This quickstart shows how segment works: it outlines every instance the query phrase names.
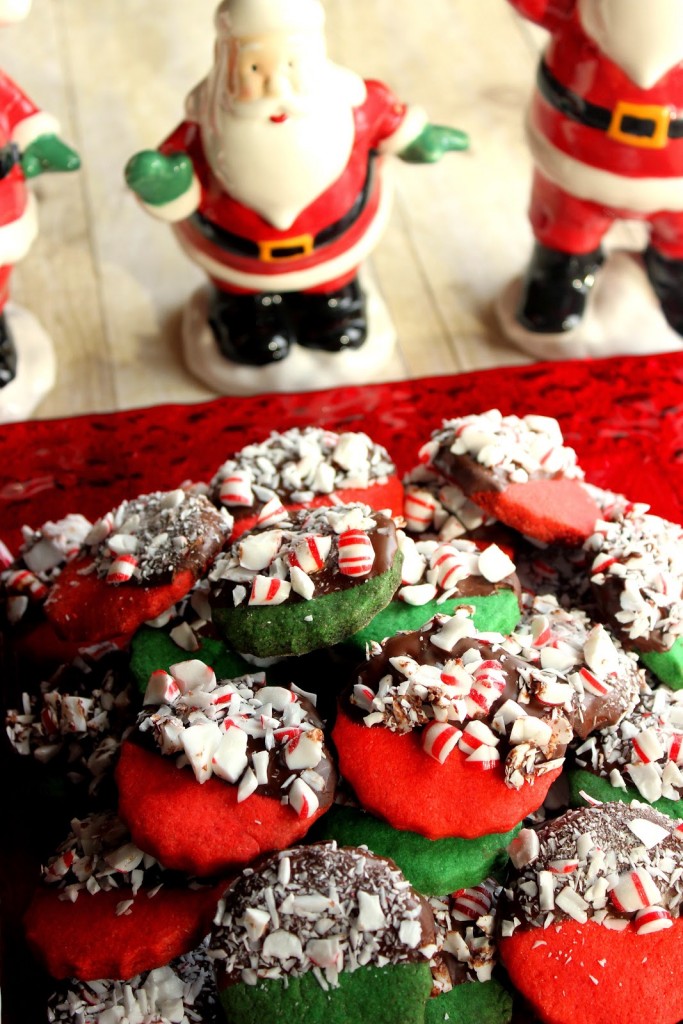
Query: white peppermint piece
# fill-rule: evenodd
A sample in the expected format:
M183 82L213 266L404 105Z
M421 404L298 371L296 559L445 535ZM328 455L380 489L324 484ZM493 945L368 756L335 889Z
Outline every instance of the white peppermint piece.
M496 544L490 544L478 557L478 571L486 580L494 584L500 582L515 572L515 565L506 553Z
M398 597L408 605L418 607L426 604L435 599L438 593L437 588L432 584L426 583L423 584L404 586L398 591Z
M289 770L297 770L315 768L319 763L323 754L323 734L319 728L305 732L301 732L286 744L284 752L285 761Z
M217 723L206 721L184 729L180 737L183 749L197 780L200 784L208 780L212 774L212 759L221 741L221 731Z
M182 694L195 690L203 690L209 692L216 688L217 682L213 669L199 659L190 659L170 666L169 671L175 680Z
M303 956L303 950L299 938L295 935L282 929L276 929L267 936L263 943L261 955L266 959L275 959L283 961L291 959L301 960Z
M248 764L247 750L248 734L238 727L233 725L224 732L218 746L213 755L212 763L213 773L229 782L234 784L240 779Z
M643 818L634 818L627 822L628 827L644 845L648 850L653 848L669 836L669 830L664 828L656 823Z
M270 914L266 911L256 908L247 908L243 917L238 923L244 927L250 942L255 943L262 937L271 920Z
M196 652L199 648L199 641L194 631L187 622L182 622L171 630L169 635L172 641L183 650L190 652Z
M239 562L242 567L250 570L259 571L267 568L277 555L282 544L283 533L278 530L272 530L264 533L252 534L245 537L238 543L238 552Z
M377 931L385 927L387 923L386 917L381 907L379 896L373 893L369 893L363 890L358 890L358 897L359 909L357 921L357 926L360 931L367 932Z
M597 624L590 630L584 644L583 653L587 666L600 677L619 671L619 655L612 639L602 624Z
M296 566L291 566L289 571L292 590L307 601L311 600L314 596L315 592L315 587L314 583L308 575L300 568Z

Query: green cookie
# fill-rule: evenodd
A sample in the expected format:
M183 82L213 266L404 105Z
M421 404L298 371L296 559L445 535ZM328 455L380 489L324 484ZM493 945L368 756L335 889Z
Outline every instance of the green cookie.
M431 999L427 1005L425 1016L425 1024L500 1024L508 1024L512 1017L513 1003L510 993L495 979L485 982L466 982L456 986L449 992Z
M250 665L236 653L228 649L224 642L211 637L199 638L200 650L189 652L178 646L171 638L167 629L144 626L136 632L131 644L131 669L140 690L144 695L151 673L160 669L168 670L171 665L193 659L200 660L213 668L218 679L232 679L254 671L254 667Z
M661 652L637 652L640 661L662 682L674 690L683 689L683 637L678 637L669 651Z
M507 589L485 596L463 597L450 599L441 603L434 600L420 606L412 606L401 600L392 600L389 605L377 614L369 624L349 638L346 644L356 646L363 654L367 643L373 641L380 642L400 631L416 631L436 614L452 615L457 606L472 605L475 609L473 620L478 631L498 632L506 636L513 631L520 621L520 611L518 601L514 591Z
M508 860L506 848L519 831L521 824L505 834L493 834L476 839L453 838L430 840L414 832L398 830L362 810L335 805L319 822L316 828L316 838L335 839L340 846L352 846L367 845L371 852L394 860L411 884L424 895L440 897L457 889L473 887L492 875L499 878Z
M646 803L645 799L635 787L628 786L626 790L612 786L607 779L582 769L575 768L568 771L568 778L571 806L576 807L588 806L587 802L581 795L582 791L602 802L619 802L630 804L635 801ZM675 801L663 797L649 805L671 818L678 819L683 818L683 799Z
M279 655L302 654L337 644L367 625L391 600L401 581L402 556L398 551L389 570L345 590L337 591L306 601L295 601L267 607L242 605L235 607L214 607L213 620L235 650L265 658Z
M289 978L287 988L282 981L264 980L253 986L240 983L222 990L220 997L227 1019L233 1024L262 1024L280 1019L291 1024L404 1024L425 1024L425 1009L432 987L430 966L426 963L392 965L382 968L361 968L352 973L340 972L338 988L324 990L312 972Z

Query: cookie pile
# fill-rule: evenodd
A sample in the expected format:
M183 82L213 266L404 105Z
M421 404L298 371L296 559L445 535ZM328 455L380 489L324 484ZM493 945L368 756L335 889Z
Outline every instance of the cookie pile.
M5 557L0 579L7 736L37 808L49 813L57 848L42 848L43 874L25 917L25 934L36 959L60 984L46 1006L49 1021L183 1022L263 1020L281 1011L294 1021L463 1022L605 1023L628 1018L637 991L643 1024L677 1024L683 1015L679 941L683 870L683 531L638 504L590 485L553 419L507 416L493 411L448 419L430 438L415 438L415 462L401 480L389 454L365 435L312 427L276 434L225 457L209 479L130 498L92 523L79 516L24 527L22 549Z

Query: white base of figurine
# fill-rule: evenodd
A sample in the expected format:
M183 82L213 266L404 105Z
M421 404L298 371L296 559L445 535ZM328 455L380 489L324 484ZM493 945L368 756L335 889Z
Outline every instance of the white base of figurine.
M361 348L333 353L306 349L295 344L284 360L264 366L248 366L231 361L220 353L207 319L210 290L204 287L195 292L184 310L182 328L183 357L188 370L211 389L220 394L239 396L270 392L299 392L394 379L397 373L393 358L396 340L396 333L387 309L379 293L372 283L365 280L361 283L366 294L369 329L368 337Z
M17 352L17 374L14 380L0 390L0 422L4 423L20 421L29 417L36 407L54 386L56 375L56 360L52 341L34 315L23 308L10 303L5 307L5 315Z
M508 340L517 347L538 359L551 360L606 357L617 355L635 355L679 350L683 345L683 338L669 326L662 313L659 303L647 277L642 260L638 254L620 251L609 254L597 277L581 323L571 331L549 334L530 332L520 325L515 317L522 281L521 276L510 283L496 302L496 312L501 327Z

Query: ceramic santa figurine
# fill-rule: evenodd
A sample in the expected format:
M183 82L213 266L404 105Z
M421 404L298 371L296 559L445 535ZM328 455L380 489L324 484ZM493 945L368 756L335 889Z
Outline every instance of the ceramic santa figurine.
M326 55L323 8L319 0L223 0L216 12L215 66L187 99L186 118L157 151L140 152L127 164L126 180L151 214L173 224L183 250L208 274L212 285L207 312L213 348L225 366L223 376L215 363L203 374L217 390L231 390L237 367L301 362L303 352L317 369L323 356L336 356L332 372L339 381L340 357L365 345L369 330L365 296L358 280L359 267L377 242L389 214L389 193L384 182L385 158L392 154L413 162L433 162L450 150L464 149L467 141L462 131L428 124L424 113L397 100L387 87L334 64ZM185 334L185 353L195 373L198 339ZM368 345L360 355L367 372Z
M510 328L522 345L539 354L553 356L553 343L557 341L559 354L596 354L604 341L609 351L678 347L683 330L683 3L679 0L509 0L521 14L549 30L551 38L539 65L528 121L528 134L535 167L529 216L536 243L530 264L516 296L515 325ZM648 233L640 267L625 267L633 286L627 288L614 276L610 292L603 288L591 325L581 323L592 302L591 291L607 270L603 240L614 222L640 220ZM603 321L616 313L617 295L633 308L618 328ZM637 303L648 303L656 309L656 318L637 322L642 312ZM668 334L668 344L654 335L657 325ZM627 345L629 333L646 335Z
M28 180L48 171L72 171L81 165L77 154L59 138L59 125L55 118L40 109L9 76L0 71L0 420L16 419L27 415L54 383L54 355L49 340L36 320L26 311L13 307L7 308L10 276L14 265L25 257L37 234L36 200L26 185ZM31 0L0 0L0 24L8 24L22 19L29 11Z

